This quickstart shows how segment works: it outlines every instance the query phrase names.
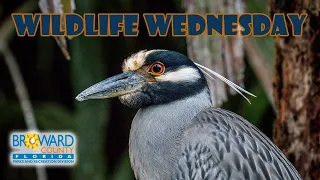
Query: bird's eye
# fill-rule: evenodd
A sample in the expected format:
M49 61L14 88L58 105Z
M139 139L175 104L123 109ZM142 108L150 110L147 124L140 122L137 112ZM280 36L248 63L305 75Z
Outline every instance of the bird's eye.
M149 73L153 74L154 75L160 75L164 72L165 68L164 64L160 62L155 62L157 63L153 63L149 68Z

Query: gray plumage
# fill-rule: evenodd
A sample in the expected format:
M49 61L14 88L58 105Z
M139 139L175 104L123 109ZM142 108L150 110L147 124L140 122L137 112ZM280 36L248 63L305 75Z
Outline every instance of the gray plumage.
M217 73L199 64L195 64L187 57L177 52L162 50L153 50L149 51L141 51L129 57L123 64L123 73L109 78L90 87L79 94L76 99L80 101L94 99L118 97L122 103L130 107L140 108L133 120L130 133L129 146L130 161L136 178L140 180L274 180L300 180L301 178L296 170L277 147L261 132L242 117L226 110L212 108L211 100L215 94L210 83L215 77L225 82L248 101L244 94L253 95Z
M171 103L165 106L154 106L140 109L133 121L131 129L129 149L131 162L133 168L137 179L142 180L164 180L168 179L181 180L225 180L229 179L246 180L296 180L301 179L298 173L277 147L262 133L255 127L238 115L222 109L215 109L210 106L210 99L207 90L193 97Z
M193 124L184 131L181 144L182 154L179 159L178 168L175 179L184 180L209 180L213 179L222 180L232 179L243 180L296 180L301 179L298 173L277 147L263 134L255 127L240 116L229 111L221 109L208 108L197 115L194 119Z

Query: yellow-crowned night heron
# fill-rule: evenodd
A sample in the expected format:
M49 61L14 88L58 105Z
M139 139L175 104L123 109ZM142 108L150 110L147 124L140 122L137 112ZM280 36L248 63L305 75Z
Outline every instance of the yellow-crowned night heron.
M188 57L176 52L164 50L153 50L149 51L141 51L129 57L123 64L123 73L112 77L96 84L81 92L76 98L80 101L92 99L118 97L122 103L130 107L140 108L133 120L130 134L129 149L131 164L137 179L142 180L167 180L171 179L180 180L225 180L229 179L236 180L297 180L301 178L296 170L277 147L259 130L239 115L223 109L212 108L209 82L215 77L224 81L243 96L242 92L252 95L213 71L192 61Z

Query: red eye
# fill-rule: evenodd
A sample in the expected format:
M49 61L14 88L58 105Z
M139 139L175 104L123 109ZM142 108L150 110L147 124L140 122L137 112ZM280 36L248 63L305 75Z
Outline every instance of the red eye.
M152 63L154 64L150 65L149 69L149 73L150 73L154 75L160 75L164 72L165 68L164 64L160 62L155 62L157 63Z

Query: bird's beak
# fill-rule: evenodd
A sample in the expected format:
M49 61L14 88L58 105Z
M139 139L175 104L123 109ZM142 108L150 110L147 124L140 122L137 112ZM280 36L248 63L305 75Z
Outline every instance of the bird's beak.
M144 77L134 72L130 71L129 71L118 75L116 75L98 83L88 88L80 93L76 98L76 100L81 101L87 100L90 99L95 99L110 98L136 92L141 90L143 86L146 82Z

